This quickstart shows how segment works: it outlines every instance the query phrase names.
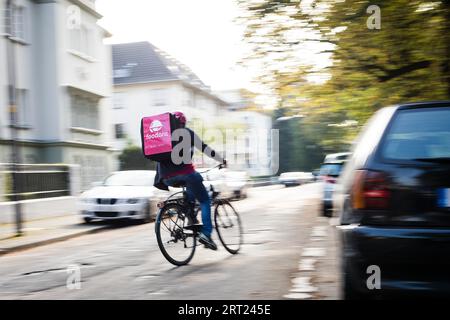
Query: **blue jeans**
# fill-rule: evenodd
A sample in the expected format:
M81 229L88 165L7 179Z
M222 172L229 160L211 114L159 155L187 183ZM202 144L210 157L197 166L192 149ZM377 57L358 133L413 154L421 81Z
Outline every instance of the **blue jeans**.
M197 172L189 174L176 176L166 179L164 179L164 183L169 186L177 185L181 182L186 183L186 189L187 197L189 201L194 202L196 198L200 204L200 206L202 213L202 223L203 221L202 233L210 238L213 228L211 220L211 202L207 191L203 183L203 177Z

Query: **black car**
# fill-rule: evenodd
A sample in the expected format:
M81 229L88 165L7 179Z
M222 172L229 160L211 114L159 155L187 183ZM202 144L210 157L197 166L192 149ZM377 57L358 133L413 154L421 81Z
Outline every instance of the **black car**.
M406 292L408 297L415 295L450 296L450 101L444 102L414 103L384 108L375 114L360 136L342 172L340 183L334 194L334 208L340 219L340 233L343 275L343 292L345 298L376 297L403 297Z

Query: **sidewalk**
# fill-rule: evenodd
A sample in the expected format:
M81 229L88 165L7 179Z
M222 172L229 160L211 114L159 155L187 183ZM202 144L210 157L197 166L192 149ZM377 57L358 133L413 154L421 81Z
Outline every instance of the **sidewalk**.
M20 237L15 237L15 225L11 224L0 224L0 256L6 254L17 251L44 245L58 241L62 241L82 235L96 232L109 227L108 224L101 223L83 224L80 215L69 215L65 216L33 221L24 223L23 228L24 235Z

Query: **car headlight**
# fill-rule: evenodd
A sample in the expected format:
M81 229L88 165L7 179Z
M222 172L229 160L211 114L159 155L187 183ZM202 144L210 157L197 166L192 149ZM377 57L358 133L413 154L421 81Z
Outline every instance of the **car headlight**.
M95 199L91 198L82 198L81 201L82 203L91 204L89 203L94 203L95 201Z

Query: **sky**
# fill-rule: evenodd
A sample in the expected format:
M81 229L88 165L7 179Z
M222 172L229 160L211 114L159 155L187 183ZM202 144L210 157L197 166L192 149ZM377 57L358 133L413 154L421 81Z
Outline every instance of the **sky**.
M99 23L114 35L106 43L117 43L141 41L148 41L188 66L209 86L214 90L224 90L242 88L255 89L251 82L252 72L237 66L237 62L243 57L246 47L242 40L243 28L233 21L240 14L235 0L101 0L97 0L96 8L104 17Z

